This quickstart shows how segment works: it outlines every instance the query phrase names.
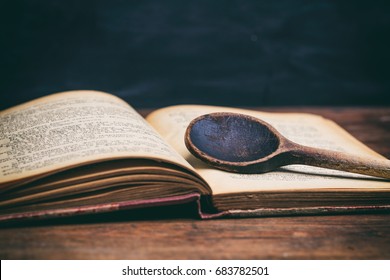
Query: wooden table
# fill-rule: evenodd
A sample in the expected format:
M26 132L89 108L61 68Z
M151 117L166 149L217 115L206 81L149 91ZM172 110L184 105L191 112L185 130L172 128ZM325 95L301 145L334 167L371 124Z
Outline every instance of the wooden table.
M144 209L97 215L36 222L31 224L8 226L0 225L0 259L390 259L390 213L321 216L283 217L235 219L201 220L197 217L195 204L151 209ZM262 108L268 111L288 111L317 113L336 121L359 139L378 152L390 158L390 108Z

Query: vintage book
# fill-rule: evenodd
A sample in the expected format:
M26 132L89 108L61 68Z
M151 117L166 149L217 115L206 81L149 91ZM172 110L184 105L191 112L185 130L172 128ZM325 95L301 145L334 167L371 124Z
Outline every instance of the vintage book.
M260 118L270 123L291 140L301 144L347 152L370 158L384 158L360 142L332 121L316 115L296 113L269 113L230 108L193 105L172 106L154 111L145 120L132 107L119 98L106 93L94 91L72 91L50 95L0 112L0 221L66 216L144 207L184 203L197 201L201 218L303 214L313 214L390 209L390 181L382 179L349 173L299 165L287 166L265 174L238 174L225 172L208 166L190 154L184 144L185 129L191 120L203 114L221 111L244 113Z

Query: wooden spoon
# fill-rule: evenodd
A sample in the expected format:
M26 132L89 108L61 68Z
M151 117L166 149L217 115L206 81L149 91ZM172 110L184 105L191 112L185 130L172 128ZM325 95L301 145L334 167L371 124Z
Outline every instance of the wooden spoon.
M390 179L390 160L373 159L360 157L350 154L304 146L293 142L281 135L274 127L263 121L250 116L233 113L213 113L198 117L189 124L185 134L185 143L189 151L196 157L217 168L231 172L246 173L262 173L274 170L278 167L293 164L300 164L321 167L368 175Z

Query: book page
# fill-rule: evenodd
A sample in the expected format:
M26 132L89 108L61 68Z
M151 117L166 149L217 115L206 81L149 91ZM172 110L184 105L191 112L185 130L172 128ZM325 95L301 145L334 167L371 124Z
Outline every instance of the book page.
M130 158L156 159L176 164L189 169L193 169L175 150L171 148L139 114L124 101L112 95L94 91L72 91L52 95L23 104L1 112L0 117L0 184L87 163L111 159Z
M208 166L190 154L184 143L184 133L190 121L201 115L214 112L233 112L251 115L267 122L274 126L283 135L298 144L350 153L362 156L378 158L382 157L364 145L332 121L313 114L287 113L271 113L211 106L182 105L164 108L156 111L147 117L147 121L188 161L209 184L214 194L222 194L243 192L297 190L314 189L322 190L329 189L367 189L371 191L378 189L390 189L390 182L362 175L308 166L296 165L286 166L272 172L261 174L238 174L222 171Z

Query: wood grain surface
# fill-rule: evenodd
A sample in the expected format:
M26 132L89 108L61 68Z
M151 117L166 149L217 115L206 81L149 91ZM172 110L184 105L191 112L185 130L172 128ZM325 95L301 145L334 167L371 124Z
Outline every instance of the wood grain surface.
M195 204L188 204L161 208L143 209L36 222L32 223L0 225L0 259L7 259L390 259L390 213L317 216L283 217L236 219L199 220ZM390 159L390 108L262 108L267 111L276 111L313 112L334 120L359 139L378 152Z

